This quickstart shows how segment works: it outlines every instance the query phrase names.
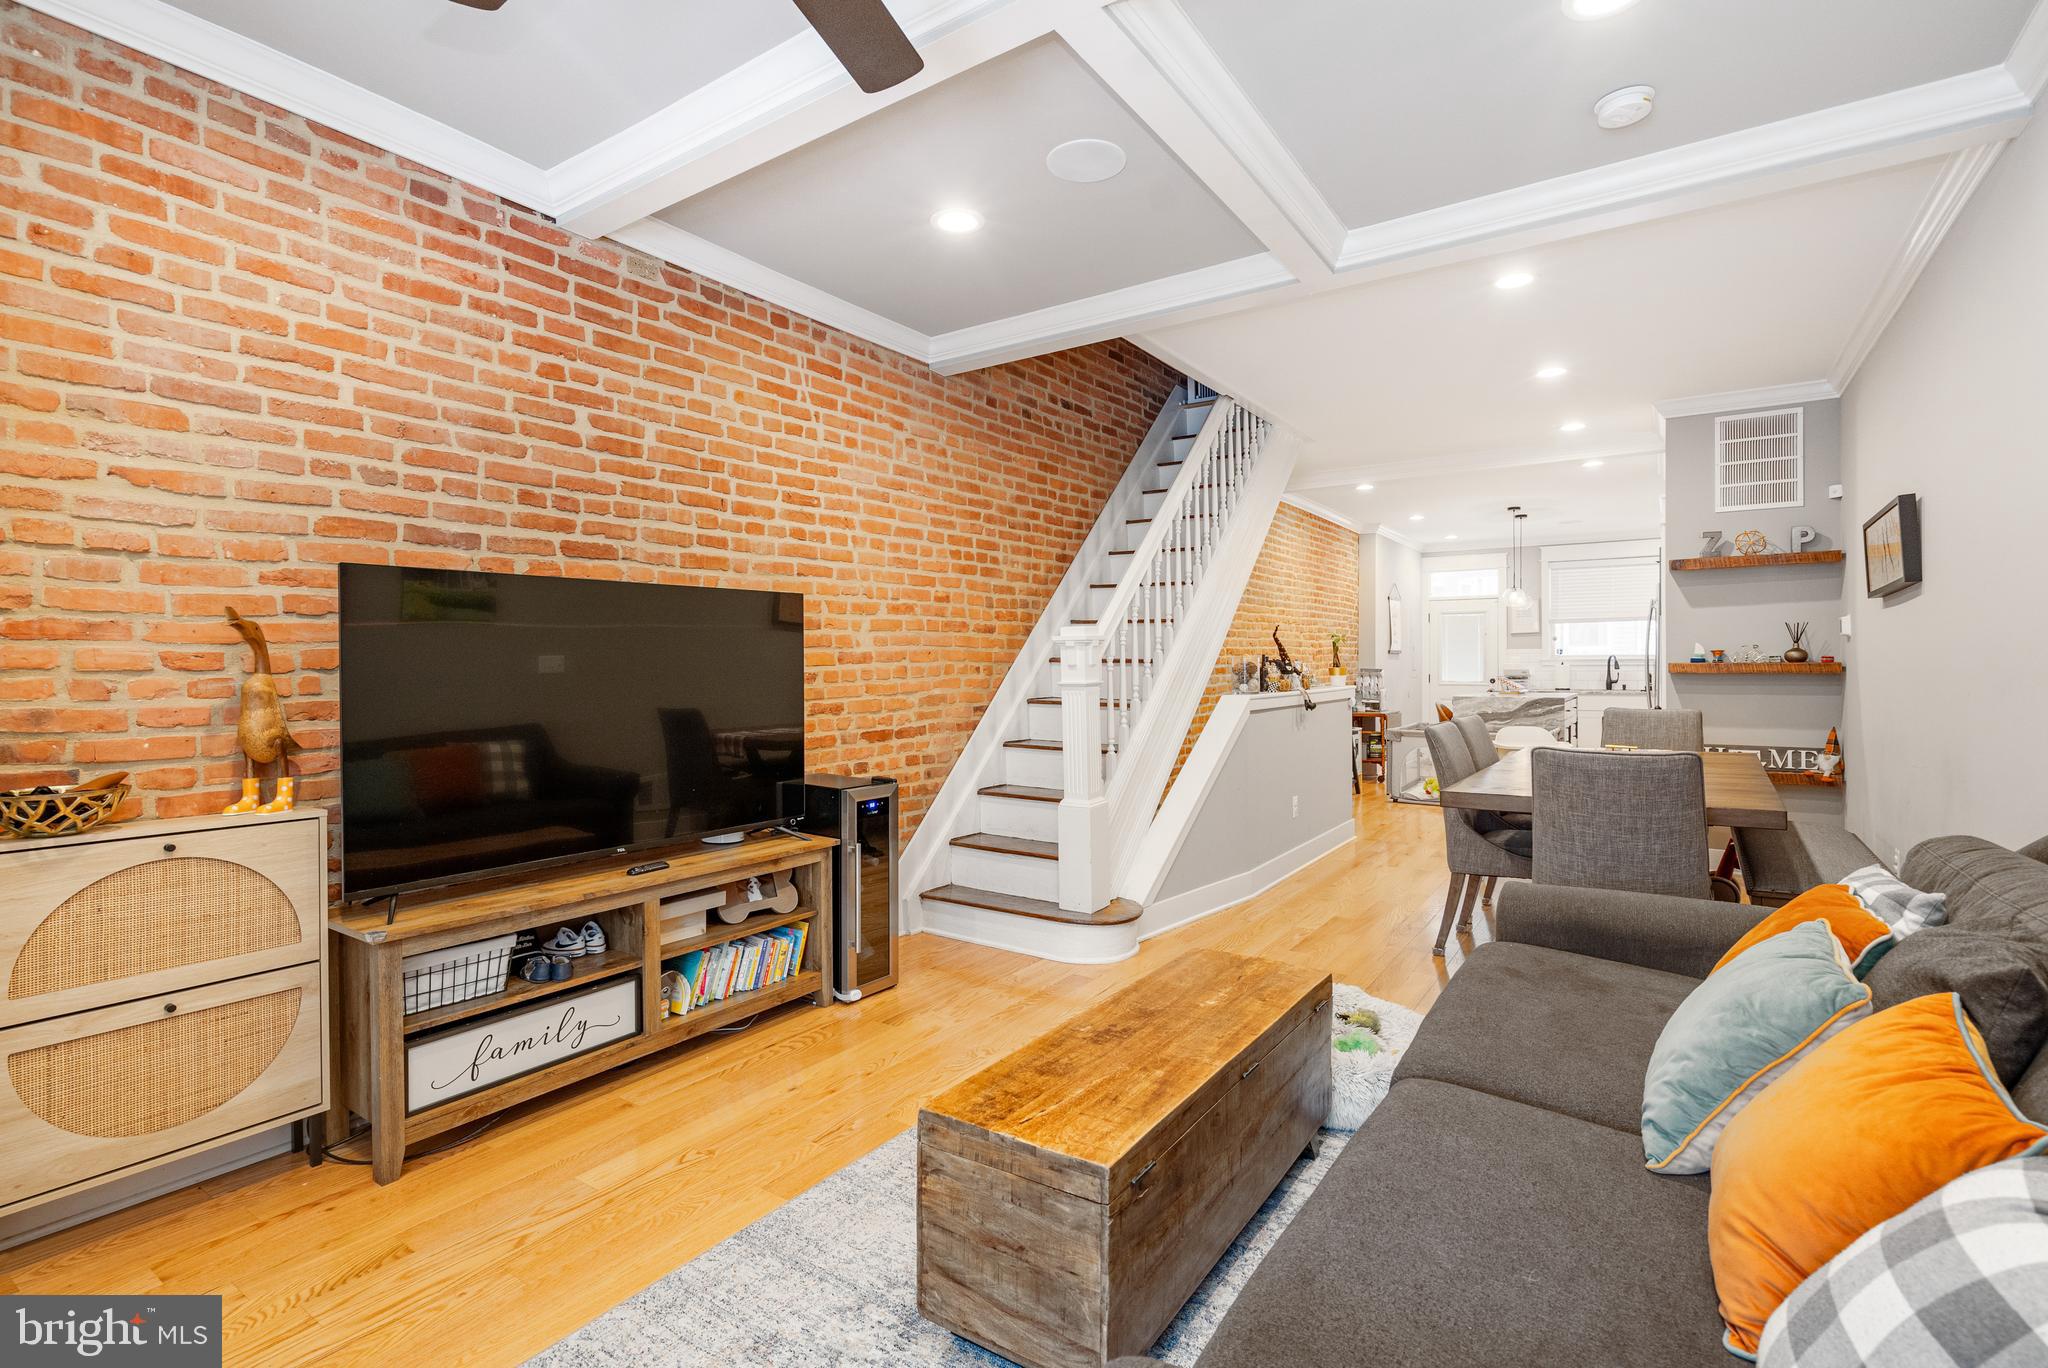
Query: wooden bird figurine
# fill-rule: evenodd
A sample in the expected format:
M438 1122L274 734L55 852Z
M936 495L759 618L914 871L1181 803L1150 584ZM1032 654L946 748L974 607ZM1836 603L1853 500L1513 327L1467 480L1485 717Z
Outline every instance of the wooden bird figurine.
M272 676L270 657L266 639L261 627L248 621L231 607L225 612L229 622L251 648L253 655L253 671L242 686L238 730L239 745L254 767L285 759L303 748L288 731L276 684Z

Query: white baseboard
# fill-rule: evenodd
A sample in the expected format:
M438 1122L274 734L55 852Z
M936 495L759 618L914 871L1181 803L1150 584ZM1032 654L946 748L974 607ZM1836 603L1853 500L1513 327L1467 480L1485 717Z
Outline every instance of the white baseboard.
M246 1137L183 1160L175 1160L126 1179L119 1179L0 1219L0 1250L12 1248L292 1150L290 1125Z
M1178 928L1253 898L1356 839L1356 819L1348 816L1342 823L1245 871L1150 904L1138 921L1138 940L1142 941Z

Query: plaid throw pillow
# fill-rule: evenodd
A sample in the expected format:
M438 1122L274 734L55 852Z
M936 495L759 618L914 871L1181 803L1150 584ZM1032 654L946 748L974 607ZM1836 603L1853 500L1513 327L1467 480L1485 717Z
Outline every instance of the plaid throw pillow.
M534 795L528 760L528 745L524 739L500 739L480 742L486 791L492 799L529 799Z
M1758 1361L1766 1368L1980 1368L2048 1362L2048 1155L2012 1159L1966 1174L1860 1237L1799 1287L1771 1316L1763 1332Z
M1881 865L1873 864L1850 873L1842 881L1853 897L1869 911L1891 925L1896 936L1901 938L1918 930L1943 924L1946 920L1946 894L1921 892L1900 881Z

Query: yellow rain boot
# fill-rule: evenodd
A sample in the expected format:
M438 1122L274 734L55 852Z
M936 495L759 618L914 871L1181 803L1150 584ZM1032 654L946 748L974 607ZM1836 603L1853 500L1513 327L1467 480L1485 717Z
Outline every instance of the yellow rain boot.
M275 796L271 801L253 809L258 812L268 813L290 811L295 808L295 780L289 776L283 776L277 782Z
M260 802L260 780L256 778L245 778L242 782L242 797L222 809L223 815L236 815L256 811Z

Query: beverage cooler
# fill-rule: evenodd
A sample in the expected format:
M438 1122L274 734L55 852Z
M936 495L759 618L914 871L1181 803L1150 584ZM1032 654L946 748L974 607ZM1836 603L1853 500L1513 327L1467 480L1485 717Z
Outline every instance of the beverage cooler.
M894 779L807 774L804 830L839 839L834 868L834 984L836 996L847 1002L894 985L897 977L897 940L895 928L898 856L898 788Z

